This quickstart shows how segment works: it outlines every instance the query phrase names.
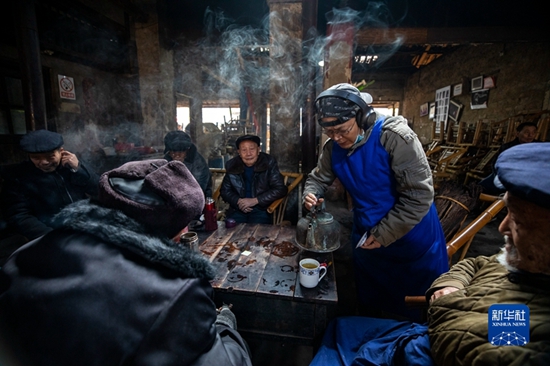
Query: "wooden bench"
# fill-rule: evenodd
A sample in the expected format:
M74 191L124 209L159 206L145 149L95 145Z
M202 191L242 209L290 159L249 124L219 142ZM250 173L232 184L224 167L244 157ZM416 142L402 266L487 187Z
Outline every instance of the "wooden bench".
M299 185L303 179L303 174L299 173L285 172L281 172L284 178L284 183L288 188L288 192L286 196L275 201L266 209L268 213L272 214L274 225L280 225L283 223L286 207L291 194ZM216 207L223 207L223 202L221 196L221 183L226 171L223 169L215 169L211 168L210 170L212 174L213 183L213 187L216 187L212 197L216 202ZM297 198L301 200L301 197Z

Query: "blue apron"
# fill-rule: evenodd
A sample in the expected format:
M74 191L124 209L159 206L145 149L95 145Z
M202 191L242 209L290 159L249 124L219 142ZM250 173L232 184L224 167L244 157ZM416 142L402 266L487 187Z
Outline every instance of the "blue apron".
M445 239L435 207L433 203L426 216L404 236L388 246L370 250L354 249L354 268L359 301L369 308L378 309L415 319L419 313L406 307L403 298L408 295L422 295L437 277L448 270L448 263ZM384 117L376 121L369 139L352 154L347 156L348 151L334 143L332 157L332 167L335 174L352 197L354 206L354 221L352 233L352 243L355 247L363 233L370 230L384 218L397 202L398 194L396 188L396 181L391 168L390 156L380 142L380 138Z

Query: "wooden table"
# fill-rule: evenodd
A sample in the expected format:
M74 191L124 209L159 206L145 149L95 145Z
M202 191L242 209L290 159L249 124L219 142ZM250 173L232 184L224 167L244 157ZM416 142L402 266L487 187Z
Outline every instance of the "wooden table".
M244 336L259 336L315 346L319 344L327 324L336 315L337 293L332 253L316 253L303 251L293 244L295 235L295 227L286 227L258 224L241 224L227 230L221 222L215 231L200 244L200 251L208 258L215 268L216 274L212 284L215 291L215 302L218 307L224 304L233 304L233 311L237 317L238 329ZM308 257L329 264L326 275L315 289L306 289L299 284L298 274L299 260Z

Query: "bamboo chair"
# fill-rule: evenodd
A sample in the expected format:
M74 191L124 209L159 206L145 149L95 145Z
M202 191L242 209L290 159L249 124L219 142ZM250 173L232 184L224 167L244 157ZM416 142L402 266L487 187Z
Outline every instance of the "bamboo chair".
M266 209L268 213L272 214L273 220L273 225L282 225L286 208L290 195L303 179L303 174L299 173L285 172L281 172L284 178L284 183L288 188L288 192L286 196L275 201ZM221 182L226 171L223 169L211 169L212 175L216 175L216 182L212 185L216 188L212 197L216 203L216 207L220 208L226 205L221 197Z
M497 148L491 148L484 156L475 167L467 172L465 177L464 184L465 186L471 179L475 179L479 181L483 179L489 175L493 166L489 163L492 163L499 149Z
M505 207L505 203L500 197L488 195L482 193L479 198L481 201L492 202L481 214L463 229L455 235L451 241L446 244L448 259L451 262L453 256L458 250L462 249L459 260L463 260L476 234L500 212ZM428 304L425 296L405 296L405 302L409 308L425 308Z
M467 147L454 147L446 146L442 148L442 152L432 172L434 183L437 186L442 180L453 179L462 172L464 165L463 157L466 153L468 149Z

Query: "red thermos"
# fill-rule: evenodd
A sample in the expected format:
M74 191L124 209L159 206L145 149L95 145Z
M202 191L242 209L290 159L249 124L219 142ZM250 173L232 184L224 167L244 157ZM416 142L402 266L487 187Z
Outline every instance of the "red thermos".
M212 197L207 197L205 202L205 206L203 214L204 214L205 222L205 230L208 231L212 231L217 230L218 226L217 225L217 211L215 206L215 202Z

